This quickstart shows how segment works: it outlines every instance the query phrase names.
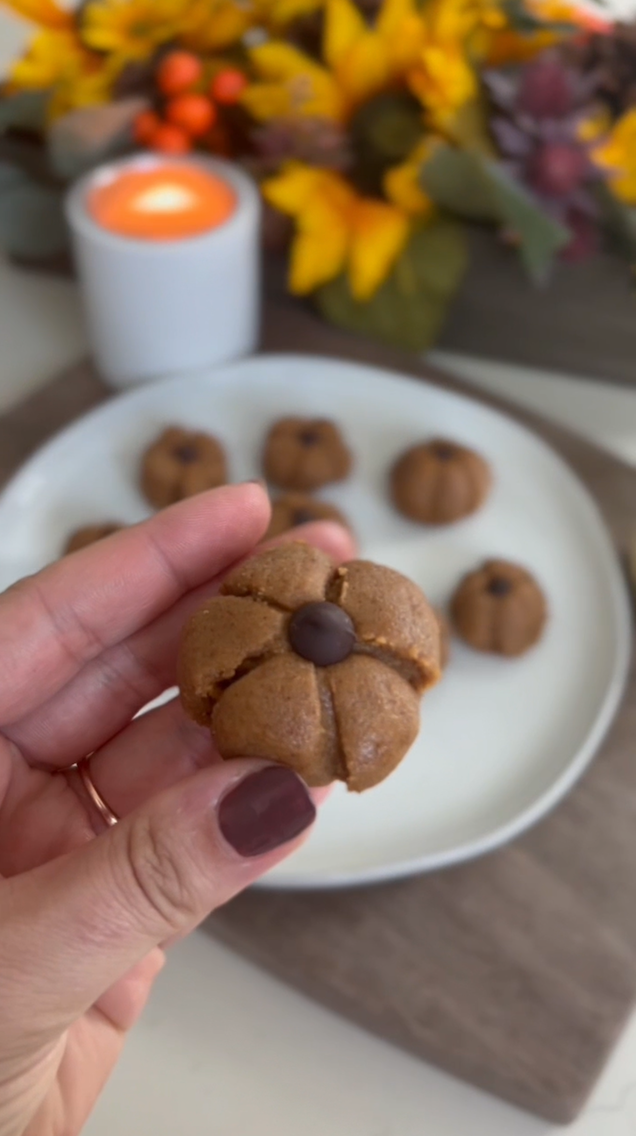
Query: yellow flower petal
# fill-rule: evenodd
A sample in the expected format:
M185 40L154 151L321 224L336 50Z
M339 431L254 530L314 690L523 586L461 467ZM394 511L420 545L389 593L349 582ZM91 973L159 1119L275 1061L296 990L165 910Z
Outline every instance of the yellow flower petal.
M244 104L259 121L266 121L282 113L330 118L339 121L343 112L343 99L333 76L298 49L280 41L273 41L253 49L250 56L259 76L271 86L278 84L283 92L277 100L270 89L267 106L260 106L256 92L246 91L243 100ZM270 107L277 107L274 114Z
M151 55L155 47L173 38L177 30L176 20L179 10L175 0L95 0L85 8L82 24L82 39L89 47L101 52L117 52L131 59L141 59Z
M41 26L53 29L71 28L73 21L72 13L63 9L56 4L54 0L3 0L4 4L8 7L17 15Z
M265 80L276 81L288 80L295 77L318 72L324 75L324 69L312 61L310 57L292 45L276 40L259 45L251 50L250 57L260 77Z
M24 56L15 61L8 72L11 85L14 89L49 89L64 75L70 71L78 71L84 52L73 35L68 32L47 29L36 34L31 41Z
M267 179L262 185L262 192L266 200L275 208L291 216L295 216L304 210L311 195L317 188L325 172L298 162L289 162L278 176Z
M308 15L324 6L324 0L252 0L252 5L256 21L274 30L279 31L298 18Z
M297 235L292 246L289 281L291 292L300 295L308 294L340 274L345 264L349 241L349 231L346 217L325 194L318 192L311 196L305 215L300 219Z
M460 45L432 42L426 46L421 54L419 67L410 74L409 81L412 90L426 108L435 112L453 112L477 94L477 83L473 72Z
M361 199L356 203L353 241L350 248L349 277L352 294L359 301L366 301L375 293L390 271L406 242L409 230L408 220L404 213L392 205L370 199Z
M399 32L406 20L410 20L413 16L417 16L417 10L412 0L385 0L379 13L376 25L376 29L382 38L388 38Z
M251 15L246 5L242 6L230 0L196 0L187 5L183 13L175 15L175 29L181 45L198 53L220 51L238 42L250 25Z
M326 8L323 53L327 65L332 68L336 67L352 49L359 40L367 34L367 26L359 10L348 0L328 0Z
M415 149L405 162L387 171L383 183L384 192L390 201L410 217L426 218L434 211L434 204L419 184L419 176L422 165L430 155L435 144L434 140L426 138Z
M291 100L290 92L285 85L278 83L254 83L245 89L241 97L241 104L256 121L265 123L276 118L286 118L292 115L294 110Z
M609 171L609 180L612 191L624 202L631 206L636 206L636 108L628 111L617 121L605 142L595 148L592 157L597 164Z
M352 110L387 87L390 79L389 63L385 45L376 33L367 32L353 47L337 67L337 77L345 98L346 106Z

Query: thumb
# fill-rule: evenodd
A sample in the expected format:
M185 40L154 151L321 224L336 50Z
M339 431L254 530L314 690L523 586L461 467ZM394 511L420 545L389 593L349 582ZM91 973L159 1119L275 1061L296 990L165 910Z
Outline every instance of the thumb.
M154 947L193 928L211 912L283 859L315 818L315 806L303 781L291 770L253 760L242 760L211 766L156 797L78 851L0 884L0 1015L4 1037L25 1043L57 1035L94 1003L100 995Z

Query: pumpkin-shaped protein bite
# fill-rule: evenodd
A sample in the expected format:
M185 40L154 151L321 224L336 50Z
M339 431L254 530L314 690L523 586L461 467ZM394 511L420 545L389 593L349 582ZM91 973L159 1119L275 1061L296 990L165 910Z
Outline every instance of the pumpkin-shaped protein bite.
M460 583L452 599L451 612L455 627L461 637L475 649L511 657L523 654L540 639L547 619L547 604L544 594L533 576L521 566L504 560L489 560L466 576Z
M227 476L225 453L219 441L212 436L201 432L195 432L176 427L168 427L146 451L142 460L141 487L150 504L157 508L163 508L198 493L224 484Z
M391 474L391 488L393 501L397 509L411 519L422 523L435 525L452 523L475 512L484 502L491 485L491 476L488 464L479 454L469 448L443 438L438 438L415 445L402 454L393 467Z
M325 553L297 542L268 550L246 562L226 579L220 596L210 600L191 618L183 633L179 661L179 683L186 712L200 724L209 726L221 757L255 756L283 763L295 769L313 787L340 779L359 792L378 783L395 768L416 737L419 726L419 700L425 689L439 678L439 631L435 614L417 585L394 571L365 561L352 561L337 569Z
M290 417L279 420L272 426L266 439L263 460L264 473L267 480L282 489L313 491L328 483L339 481L347 477L352 465L351 455L336 424L326 419L312 419Z
M438 607L434 609L438 624L440 640L440 668L443 673L446 669L450 660L450 654L451 648L450 641L451 635L449 623L445 615Z
M350 529L349 523L340 511L333 505L306 494L296 493L289 493L281 496L272 503L272 512L269 527L263 539L270 539L283 533L297 526L316 521L329 521L336 522Z

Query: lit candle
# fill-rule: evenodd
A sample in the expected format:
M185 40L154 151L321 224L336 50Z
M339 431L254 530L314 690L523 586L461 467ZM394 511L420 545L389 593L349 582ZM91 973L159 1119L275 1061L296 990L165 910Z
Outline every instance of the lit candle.
M87 197L87 209L97 224L114 233L132 238L162 241L194 236L218 227L230 218L236 209L236 194L228 182L200 166L173 162L107 173L95 182Z
M88 174L71 188L66 205L92 348L100 374L111 384L120 387L176 371L202 368L252 351L257 342L260 305L260 197L252 180L233 164L212 158L167 159L153 155L142 155L112 163Z

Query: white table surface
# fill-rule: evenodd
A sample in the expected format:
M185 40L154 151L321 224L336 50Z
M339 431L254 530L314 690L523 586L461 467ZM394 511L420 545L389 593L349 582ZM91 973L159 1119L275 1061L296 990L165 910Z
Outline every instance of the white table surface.
M86 1130L87 1136L111 1136L115 1132L134 1136L303 1136L548 1136L559 1131L437 1072L309 1002L224 949L202 930L174 949L144 1017L132 1035L124 1057ZM12 404L82 355L86 348L75 285L15 271L0 259L0 410ZM438 354L434 361L481 385L547 415L636 464L636 389L632 391ZM584 1114L569 1131L575 1136L636 1136L636 1015L614 1054ZM19 44L24 30L0 10L0 69Z

